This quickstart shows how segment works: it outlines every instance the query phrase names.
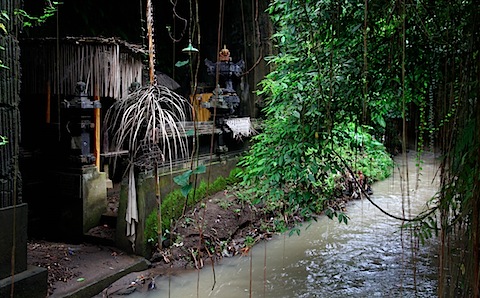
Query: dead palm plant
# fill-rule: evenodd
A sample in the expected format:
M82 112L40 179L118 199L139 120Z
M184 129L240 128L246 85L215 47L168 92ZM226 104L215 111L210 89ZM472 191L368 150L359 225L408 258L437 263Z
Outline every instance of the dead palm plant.
M157 85L154 74L153 13L151 0L147 0L147 27L149 46L149 64L150 84L134 89L125 97L115 102L108 110L105 117L106 134L110 136L111 149L115 151L128 150L129 154L128 163L128 177L129 181L128 202L126 216L127 224L127 235L132 243L132 247L135 251L135 225L138 220L138 214L136 206L136 194L134 178L134 167L154 171L157 203L158 203L158 246L162 246L161 202L158 173L158 166L168 162L171 170L173 161L178 158L189 158L186 134L184 128L184 124L191 111L191 106L188 100L164 86Z

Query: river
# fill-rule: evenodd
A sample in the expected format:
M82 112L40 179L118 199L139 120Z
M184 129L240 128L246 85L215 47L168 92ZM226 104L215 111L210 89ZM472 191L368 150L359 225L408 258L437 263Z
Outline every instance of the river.
M157 289L144 293L134 293L130 297L280 297L435 297L437 286L437 239L431 238L423 245L415 245L407 229L400 229L400 221L387 216L365 199L351 202L347 205L348 225L323 217L300 226L300 235L277 235L272 240L257 244L251 251L251 255L225 258L215 266L215 286L211 267L174 276L159 277L156 281ZM397 216L412 217L425 209L425 202L435 194L438 188L438 179L434 179L438 165L431 154L423 154L421 175L416 174L414 152L410 152L408 159L409 179L409 201L404 194L402 199L402 188L407 189L407 183L401 182L400 171L405 166L402 157L396 159L398 168L390 178L374 184L371 199L384 210ZM412 246L419 248L412 250ZM404 208L402 213L402 200Z

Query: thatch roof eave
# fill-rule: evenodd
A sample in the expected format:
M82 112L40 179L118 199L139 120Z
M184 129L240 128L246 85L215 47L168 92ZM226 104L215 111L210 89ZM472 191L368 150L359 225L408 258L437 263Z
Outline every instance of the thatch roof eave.
M118 38L114 37L65 37L60 39L60 44L67 44L90 45L94 44L103 45L120 45L122 52L129 52L133 54L147 54L147 50L142 46L137 44L133 44ZM35 44L48 43L52 43L57 41L57 37L44 37L40 38L26 38L20 39L21 43L31 43Z

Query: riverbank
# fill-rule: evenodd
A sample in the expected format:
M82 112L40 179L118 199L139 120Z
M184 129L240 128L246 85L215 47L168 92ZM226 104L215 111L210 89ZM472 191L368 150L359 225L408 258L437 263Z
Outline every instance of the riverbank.
M176 275L182 272L188 272L194 270L210 270L203 267L213 268L221 259L237 256L246 256L254 245L263 240L269 241L278 228L278 214L273 214L262 205L252 205L240 199L235 190L231 189L219 192L199 203L189 210L184 217L179 220L174 228L170 239L165 239L162 243L168 246L156 251L150 260L151 264L148 270L132 273L120 279L105 289L96 297L110 297L121 296L135 292L143 292L153 290L158 286L162 287L165 285L157 285L155 281L162 277ZM327 202L327 206L337 211L345 211L349 201L357 199L359 195L347 194ZM287 218L282 218L287 224L283 230L289 230L305 220L300 214L294 214Z
M100 293L105 296L122 295L137 291L146 291L153 288L152 282L158 277L198 269L215 264L222 258L248 254L250 247L263 240L269 240L275 232L278 218L262 205L251 205L238 197L235 189L228 189L216 193L193 207L178 221L170 239L163 240L166 247L154 253L152 257L147 259L127 254L113 247L89 243L77 244L31 240L28 244L28 264L48 268L48 296L56 297L85 297L85 293ZM355 196L343 196L329 202L327 205L337 210L345 210L348 201ZM289 225L287 229L304 220L298 213L284 219Z
M415 180L419 183L417 188L410 190L408 211L403 193L406 182L396 172L384 180L377 182L373 185L374 193L370 198L379 208L365 200L346 201L346 214L349 218L348 225L338 223L337 219L332 221L326 216L318 215L316 220L301 223L283 233L276 233L267 241L262 241L250 249L247 256L238 255L231 258L224 258L215 263L215 267L205 264L205 268L178 271L170 270L147 270L151 275L143 287L137 287L131 298L168 297L247 297L292 297L431 297L435 296L438 268L436 250L438 246L434 238L419 246L410 229L401 229L402 222L384 213L400 216L404 212L410 217L426 210L426 204L436 193L437 185L431 183L436 172L434 160L426 159L420 176L415 167L415 155L408 158L408 168L410 172L408 185L414 185ZM109 295L127 285L128 279L123 284L115 283L108 291ZM148 285L155 278L156 291L148 291ZM404 159L398 159L398 170L407 169L403 164ZM415 258L408 257L415 252ZM408 245L416 243L415 248Z
M172 237L163 241L167 246L146 261L148 268L138 270L128 271L121 269L109 270L122 272L116 279L101 287L94 285L98 297L109 297L122 296L133 293L141 293L155 289L163 291L171 287L165 283L175 276L184 276L190 272L210 272L223 264L235 262L236 258L228 258L236 255L240 261L243 255L249 255L255 243L268 241L272 244L278 237L274 231L279 219L278 214L270 214L265 205L250 205L243 199L244 193L239 189L229 188L205 199L190 209L173 230ZM96 273L95 263L87 262L86 258L81 257L64 265L73 268L85 268L82 273L71 278L66 282L60 280L54 281L53 286L70 287L74 284L93 282L88 273ZM396 201L392 199L391 195L386 196L386 192L401 193L401 187L397 186L398 175L393 175L391 182L381 182L373 184L375 193L371 198L385 200L384 205L393 206ZM344 195L325 203L334 210L344 211L348 217L353 215L350 209L359 205L364 206L364 200L358 200L355 194L340 192ZM291 225L282 231L294 231L304 220L298 215L292 215L285 220ZM363 212L360 220L351 218L356 224L347 226L333 221L332 226L357 229L357 222L364 223ZM324 214L316 214L317 222L323 222L325 226L330 226L329 221ZM113 255L100 258L95 261L101 263L124 253L110 251ZM435 171L431 169L422 175L422 180L432 176ZM424 170L433 166L433 161L424 164ZM118 257L120 268L126 264ZM415 166L411 160L409 167L414 170ZM377 210L370 210L367 217L375 216L370 213ZM54 288L52 298L59 292ZM51 249L49 253L51 258L55 250ZM107 276L106 272L102 272L104 281ZM415 175L409 175L411 179L419 178ZM382 223L375 219L374 225ZM402 208L397 206L395 214ZM395 269L400 265L394 263ZM424 192L423 187L418 195ZM65 250L59 250L65 255ZM37 254L37 259L43 258ZM63 297L77 297L67 295ZM355 200L359 203L350 203Z

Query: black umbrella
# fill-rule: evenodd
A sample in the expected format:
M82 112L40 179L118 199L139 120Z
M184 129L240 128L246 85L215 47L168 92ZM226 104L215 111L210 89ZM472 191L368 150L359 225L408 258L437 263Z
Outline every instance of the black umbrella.
M164 86L173 91L181 87L177 82L167 75L159 71L156 71L155 74L156 74L157 84L163 86Z

